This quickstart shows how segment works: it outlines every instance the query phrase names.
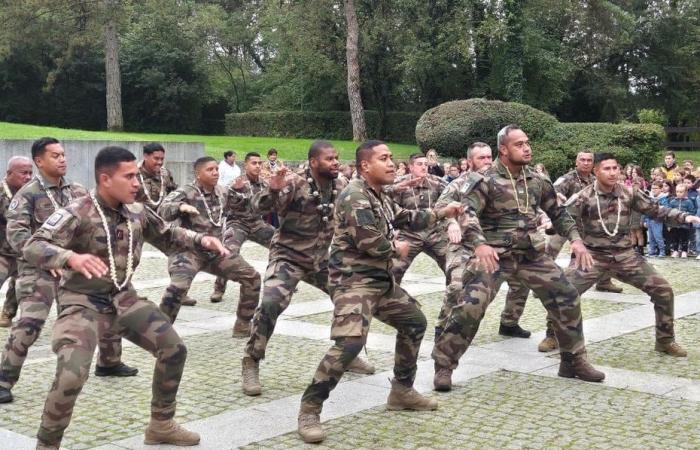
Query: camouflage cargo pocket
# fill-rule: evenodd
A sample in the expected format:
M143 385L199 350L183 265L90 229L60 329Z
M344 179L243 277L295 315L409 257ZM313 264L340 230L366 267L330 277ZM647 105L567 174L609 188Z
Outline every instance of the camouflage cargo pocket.
M351 304L336 305L331 330L331 339L335 339L341 337L358 337L362 336L363 324L362 305L359 303L349 303Z

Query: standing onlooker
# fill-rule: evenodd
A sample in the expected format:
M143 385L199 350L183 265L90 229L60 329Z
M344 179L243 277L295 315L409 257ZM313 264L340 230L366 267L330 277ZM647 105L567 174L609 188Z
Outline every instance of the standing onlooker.
M663 235L664 224L663 222L644 215L644 223L647 229L648 239L648 257L664 257L666 254L666 250L665 241ZM652 183L650 194L650 197L653 201L658 203L660 198L667 195L662 192L663 183L656 181Z
M449 183L460 176L459 167L457 164L451 164L448 173L445 177L443 177L447 183Z
M396 170L396 177L402 176L407 174L408 172L408 168L406 162L402 161L401 160L398 164L398 168Z
M233 151L226 151L224 154L224 158L219 164L218 170L219 172L219 177L218 184L222 186L228 187L233 181L233 180L241 175L241 169L237 165L235 161L236 159L236 153Z
M678 172L678 167L675 160L675 153L672 151L666 151L664 158L664 165L661 169L664 174L668 180L674 180L674 173Z
M546 177L548 179L550 178L545 166L543 163L536 163L534 167L535 172Z
M274 148L270 148L267 153L267 160L263 164L261 176L264 180L268 180L272 175L284 166L283 162L278 159L278 151Z
M644 232L642 227L643 223L642 214L636 211L632 211L630 215L630 236L635 252L641 255L644 253L645 239ZM636 187L642 191L646 191L648 188L648 184L643 175L643 172L640 166L628 164L625 169L626 174L625 185L631 187Z
M687 257L690 229L690 224L685 224L681 225L674 225L670 227L670 234L671 238L670 247L672 252L671 256L675 258L679 256L685 258ZM696 215L696 203L687 198L687 187L682 183L676 186L676 196L669 201L669 207L678 209L691 215Z
M446 175L444 170L440 165L438 161L437 153L435 149L430 149L426 152L426 156L428 161L428 173L439 177L443 177Z
M466 158L460 158L458 163L459 169L460 174L464 173L468 171L469 171L469 160Z

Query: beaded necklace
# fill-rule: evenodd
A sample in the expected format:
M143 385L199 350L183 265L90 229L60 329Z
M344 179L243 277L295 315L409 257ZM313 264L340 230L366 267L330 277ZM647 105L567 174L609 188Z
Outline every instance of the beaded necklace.
M164 181L166 173L166 169L162 166L159 172L160 178L159 176L160 188L159 197L157 202L152 199L144 181L144 179L141 170L139 170L139 177L144 190L144 193L149 203L154 206L158 206L162 201L164 197L165 189L165 181Z
M2 184L4 193L7 197L10 201L13 197L11 191L5 179L3 179Z
M220 197L216 192L216 188L212 193L218 199L220 208L218 221L214 221L211 210L209 206L203 193L195 183L192 184L199 194L204 204L209 220L214 226L218 227L222 227L224 224L223 215L224 212L223 201Z
M331 182L331 195L327 202L323 202L322 194L315 181L308 170L307 173L307 181L310 187L312 196L316 198L318 204L316 208L321 214L324 222L329 222L329 217L335 207L334 203L337 192L334 178Z
M513 188L518 211L522 214L527 214L529 209L529 197L527 181L525 174L523 174L525 189L525 193L526 199L524 211L521 206L515 181L508 167L504 164L504 166L507 172Z
M110 273L110 277L115 287L120 291L128 284L133 274L134 266L134 261L133 252L134 248L133 241L133 230L131 220L127 217L128 241L128 245L127 264L125 277L122 283L118 282L116 266L116 262L112 251L111 234L107 224L107 220L103 211L95 197L94 192L91 190L90 195L91 199L100 217L102 225L106 235Z
M604 231L608 236L613 237L617 235L619 228L620 223L622 206L622 202L620 196L617 197L617 217L615 227L612 233L608 230L602 217L601 210L600 201L598 193L598 185L597 180L594 183L594 192L596 200L598 216L599 216L599 221Z

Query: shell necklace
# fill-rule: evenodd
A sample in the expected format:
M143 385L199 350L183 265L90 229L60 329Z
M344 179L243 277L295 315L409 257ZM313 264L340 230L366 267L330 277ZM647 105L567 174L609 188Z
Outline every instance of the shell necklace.
M162 166L159 172L160 176L159 180L160 184L160 189L158 201L154 201L151 197L149 191L146 187L143 176L141 170L139 170L139 177L144 190L144 193L149 203L154 206L158 206L162 201L164 197L165 189L165 168Z
M317 186L315 181L308 171L307 174L307 181L309 184L312 192L312 196L316 198L319 203L316 208L321 214L323 222L327 222L330 220L329 217L335 207L334 202L337 192L335 188L335 180L332 180L332 188L331 195L328 201L324 203L320 190Z
M5 179L3 179L2 184L3 190L8 199L11 200L13 196L9 187Z
M598 216L599 216L599 221L604 231L608 236L613 237L617 235L619 228L621 216L622 204L621 198L618 195L617 200L617 217L615 227L612 233L609 231L602 217L601 210L600 201L598 193L598 185L597 180L594 183L594 192L596 200Z
M525 196L526 198L525 203L525 207L523 210L521 207L520 201L517 190L515 181L508 167L504 164L503 166L506 170L510 179L513 189L518 211L522 214L527 214L530 206L528 188L526 176L523 174L525 189Z
M40 185L45 192L48 198L52 204L54 208L54 211L60 209L61 207L57 202L54 197L49 188L46 187L42 178L38 173L37 175L37 179ZM69 192L69 203L72 199L72 197Z
M414 189L415 188L411 187L411 191L415 206L416 210L420 210L419 206ZM427 195L428 199L428 209L431 209L431 196L429 191ZM426 180L425 177L421 183L421 187Z
M125 277L122 283L118 282L116 267L116 262L112 251L111 234L108 227L106 218L103 211L95 197L94 192L91 190L90 195L91 199L101 219L102 225L106 235L109 262L110 274L111 279L115 287L120 291L128 284L133 274L134 266L134 261L133 252L134 248L133 241L133 231L131 221L128 217L127 219L128 237L128 245L127 264Z
M214 226L218 227L222 227L224 223L223 216L224 211L223 202L219 195L216 192L216 188L214 188L213 195L219 200L219 204L220 208L218 221L214 221L211 210L209 206L203 193L195 183L192 184L199 194L204 204L209 220Z

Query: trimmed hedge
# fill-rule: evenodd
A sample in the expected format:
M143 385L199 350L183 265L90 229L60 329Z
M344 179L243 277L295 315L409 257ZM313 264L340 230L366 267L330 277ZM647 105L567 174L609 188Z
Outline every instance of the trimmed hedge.
M622 165L633 162L642 166L646 173L657 162L659 150L663 148L665 136L663 128L654 124L567 123L560 123L552 116L527 105L479 99L471 99L445 103L428 111L420 118L416 127L416 138L421 149L435 148L439 154L456 158L465 156L467 146L476 141L482 141L491 145L495 152L496 136L499 129L506 125L513 123L520 125L529 136L533 148L534 162L543 162L553 180L574 166L576 154L583 149L590 149L595 152L606 151L615 154Z
M322 112L290 111L273 112L263 111L226 114L226 134L230 135L329 139L352 140L352 124L349 111L326 111ZM378 111L365 111L365 116L368 136L393 142L413 144L415 140L415 125L421 115L417 112L387 112L386 117L386 125L382 127Z

